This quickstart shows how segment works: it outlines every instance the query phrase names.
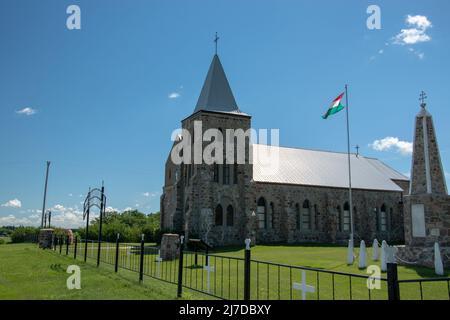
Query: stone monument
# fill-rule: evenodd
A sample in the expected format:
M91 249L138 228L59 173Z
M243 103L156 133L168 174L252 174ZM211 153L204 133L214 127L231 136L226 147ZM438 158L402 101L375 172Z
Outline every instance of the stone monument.
M434 244L439 243L444 267L450 267L450 198L448 194L432 117L426 108L425 93L421 93L421 109L415 119L415 127L410 185L409 194L404 197L404 216L405 246L399 248L397 255L399 262L413 262L423 266L434 267Z
M167 234L163 234L161 242L160 253L160 257L164 261L173 260L177 258L179 254L179 235L177 234L165 233Z
M52 247L54 231L54 229L50 228L46 228L48 229L40 229L39 236L38 234L38 239L39 247L45 249L51 249Z

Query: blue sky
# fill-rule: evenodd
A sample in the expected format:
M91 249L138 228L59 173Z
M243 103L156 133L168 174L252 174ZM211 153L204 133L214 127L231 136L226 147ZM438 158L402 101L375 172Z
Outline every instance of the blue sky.
M148 213L159 210L159 199L163 183L164 163L171 145L170 135L193 110L214 51L213 39L215 31L219 32L219 54L239 106L245 112L251 114L253 128L280 128L280 145L340 151L346 151L345 120L343 112L325 121L320 117L334 98L349 84L352 146L358 144L363 155L379 158L402 173L409 173L414 116L419 110L418 96L422 89L428 93L428 110L433 113L444 169L450 173L450 104L450 38L450 1L333 1L139 0L127 1L1 0L0 5L0 89L0 224L35 224L39 217L42 199L46 160L52 161L49 183L47 207L54 209L54 222L64 226L74 226L80 223L81 201L89 186L99 186L104 179L109 206L121 210L130 207ZM366 26L367 8L371 3L381 7L381 30L369 30ZM76 3L81 9L81 30L68 30L66 7Z

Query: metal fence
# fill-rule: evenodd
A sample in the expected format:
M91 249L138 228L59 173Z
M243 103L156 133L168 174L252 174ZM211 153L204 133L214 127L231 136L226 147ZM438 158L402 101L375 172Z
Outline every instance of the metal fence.
M251 259L251 250L247 247L242 258L185 250L181 243L179 258L165 261L161 259L158 248L144 243L122 243L117 239L116 243L80 240L76 237L73 243L69 243L68 239L56 238L53 244L53 249L61 254L69 255L76 259L95 259L98 267L102 262L113 266L116 273L120 268L138 273L140 282L146 276L177 285L179 297L185 288L221 299L244 300L296 300L300 299L329 300L384 300L417 299L424 300L434 289L425 290L424 283L431 283L435 286L446 286L439 291L446 292L447 296L438 298L450 300L450 278L430 278L398 280L397 264L387 263L387 277L378 277L307 267L282 264ZM367 283L374 280L380 280L380 289L369 289ZM417 290L399 290L408 286L417 286Z

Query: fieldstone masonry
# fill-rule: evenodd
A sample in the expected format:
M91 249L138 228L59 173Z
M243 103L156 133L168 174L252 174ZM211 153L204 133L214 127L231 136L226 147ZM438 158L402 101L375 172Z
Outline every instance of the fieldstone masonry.
M161 242L160 252L160 256L163 260L164 261L168 261L173 260L177 258L179 254L179 235L177 234L173 234L165 233L167 234L163 234Z
M444 267L450 267L450 196L448 195L435 132L431 114L425 108L425 103L421 104L421 111L416 115L410 189L408 195L404 197L404 212L405 246L399 247L398 256L400 263L412 262L433 268L434 250L434 243L439 242Z
M41 229L39 233L38 239L39 247L45 249L51 249L52 247L52 243L53 239L54 229L49 228L47 229Z
M259 182L253 180L253 165L249 162L252 145L248 136L245 140L245 164L239 164L195 164L189 163L177 165L173 163L169 154L165 167L165 182L161 199L161 224L163 229L183 235L187 238L200 238L211 246L240 245L249 237L253 244L268 243L328 242L339 243L347 243L351 231L343 226L343 213L345 204L348 200L348 188ZM191 141L181 135L175 139L171 152L182 142L192 144L192 153L200 134L194 130L196 122L201 122L201 136L210 128L219 129L224 135L223 148L224 156L226 149L226 130L230 129L248 131L251 127L251 116L240 111L237 106L218 57L214 56L194 113L182 120L182 128L190 133ZM391 180L399 186L399 191L353 189L355 237L357 241L363 239L371 242L375 238L398 242L403 242L403 196L410 182L406 178L402 180ZM306 199L309 204L308 214L310 223L308 228L302 227L301 213ZM380 211L386 215L387 223L381 227ZM258 213L262 210L265 215L264 222L258 220ZM212 141L203 141L201 145L205 149ZM161 253L166 245L163 240Z

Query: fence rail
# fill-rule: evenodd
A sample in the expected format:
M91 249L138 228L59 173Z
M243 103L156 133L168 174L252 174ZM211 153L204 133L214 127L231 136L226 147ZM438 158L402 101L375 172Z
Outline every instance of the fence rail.
M284 264L252 259L250 248L246 248L244 258L186 250L181 243L179 258L171 260L161 260L158 247L145 245L144 241L137 243L123 243L118 240L114 243L104 242L99 243L95 240L80 240L76 237L71 244L68 238L55 238L52 244L53 249L63 255L69 255L76 259L95 259L98 265L102 263L114 266L115 272L123 269L138 273L140 282L146 276L169 283L178 285L178 295L181 296L182 287L220 299L247 300L296 300L300 299L331 300L351 300L355 299L372 300L398 300L402 298L425 299L424 287L423 283L431 283L445 286L450 301L450 278L398 279L397 265L388 263L387 277L380 277L307 267ZM401 287L418 284L417 296L413 296L402 294ZM380 280L380 290L369 289L367 283L374 280Z

